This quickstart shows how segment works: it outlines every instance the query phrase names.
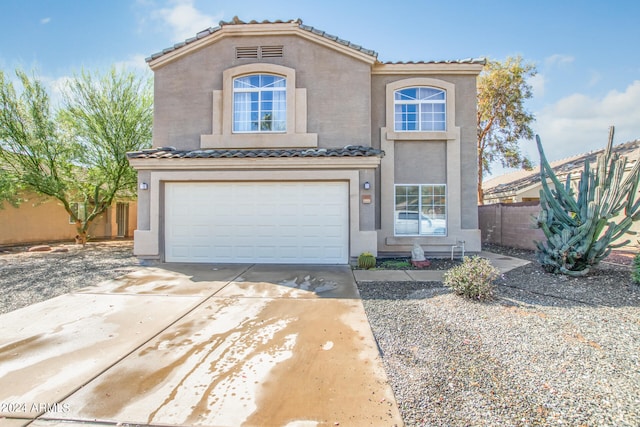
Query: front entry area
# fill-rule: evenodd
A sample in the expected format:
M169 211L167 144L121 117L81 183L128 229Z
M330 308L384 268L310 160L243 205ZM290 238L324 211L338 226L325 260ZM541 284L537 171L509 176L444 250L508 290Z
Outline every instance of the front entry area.
M308 182L165 182L165 222L165 262L297 264L347 264L349 256L349 190L347 181L312 181Z

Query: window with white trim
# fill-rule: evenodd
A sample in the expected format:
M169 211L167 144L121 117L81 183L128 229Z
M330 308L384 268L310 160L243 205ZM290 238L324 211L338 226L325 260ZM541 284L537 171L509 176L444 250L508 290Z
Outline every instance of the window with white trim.
M394 131L413 131L417 132L434 131L446 131L446 92L442 89L431 87L409 87L394 91Z
M233 133L253 133L286 132L287 128L286 78L282 76L266 74L254 74L233 79Z
M446 184L395 184L394 234L398 236L447 236L446 202Z

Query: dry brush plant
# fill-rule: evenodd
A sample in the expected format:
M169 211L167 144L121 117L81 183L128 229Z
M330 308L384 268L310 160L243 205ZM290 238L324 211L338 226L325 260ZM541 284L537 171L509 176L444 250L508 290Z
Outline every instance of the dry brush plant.
M454 293L468 298L481 301L491 299L494 292L494 280L499 277L500 273L487 259L475 256L473 257L464 257L463 263L452 268L444 273L443 278L444 285L452 289Z

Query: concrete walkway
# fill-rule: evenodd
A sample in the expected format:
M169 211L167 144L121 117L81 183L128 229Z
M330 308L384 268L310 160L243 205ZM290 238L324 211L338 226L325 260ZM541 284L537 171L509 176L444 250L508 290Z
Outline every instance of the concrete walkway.
M357 282L384 281L402 282L405 281L442 281L444 271L432 270L354 270L353 272ZM484 251L481 251L478 256L489 259L492 265L496 267L502 274L516 268L529 264L530 262L525 260Z
M145 268L116 279L0 316L0 426L43 426L139 424L148 425L266 426L371 425L403 425L349 266L168 265L157 268Z

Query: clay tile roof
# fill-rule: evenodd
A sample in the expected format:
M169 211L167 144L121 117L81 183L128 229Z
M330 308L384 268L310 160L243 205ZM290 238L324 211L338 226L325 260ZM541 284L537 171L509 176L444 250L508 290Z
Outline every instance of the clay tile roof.
M303 25L301 19L290 20L286 21L278 20L273 21L265 20L260 22L253 20L249 22L242 21L236 16L230 22L220 21L218 26L205 29L197 33L196 36L185 40L152 55L146 58L146 62L150 62L168 53L172 52L185 46L219 31L225 26L234 25L261 24L275 24L288 23L297 24L300 29L304 30L327 39L374 57L378 55L375 51L363 48L363 47L329 34L323 31L307 25Z
M173 147L163 147L127 153L128 159L179 159L202 158L264 158L313 157L384 157L384 151L370 147L360 146L347 146L343 148L275 149L262 149L250 150L228 149L183 150L178 150Z
M468 59L454 60L443 60L421 61L404 61L388 62L384 62L384 64L473 64L486 65L486 58L466 58Z
M499 176L483 182L484 193L485 197L497 194L508 193L512 194L529 187L540 182L540 168L537 167L530 171L517 171ZM604 148L599 150L584 153L571 157L555 161L550 163L552 168L557 176L561 177L565 177L569 174L576 174L582 172L586 159L593 166L598 155L604 152ZM640 154L640 139L613 146L611 150L621 156L626 156L629 162L634 163Z

